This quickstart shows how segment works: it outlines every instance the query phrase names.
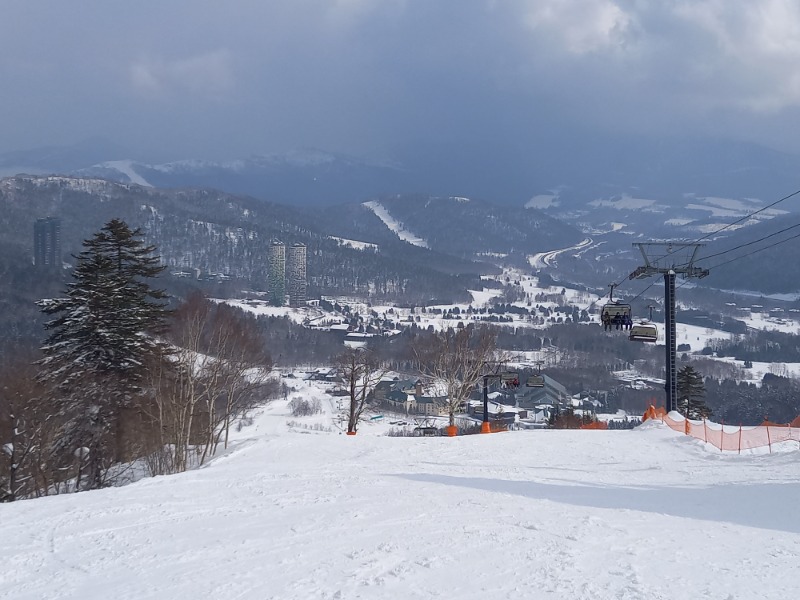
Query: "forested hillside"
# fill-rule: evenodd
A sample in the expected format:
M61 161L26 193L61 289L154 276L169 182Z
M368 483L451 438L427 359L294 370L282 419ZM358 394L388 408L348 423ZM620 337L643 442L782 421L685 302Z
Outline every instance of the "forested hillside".
M779 215L768 221L736 231L725 237L707 243L698 256L710 258L698 262L700 266L711 269L711 274L700 284L729 290L744 290L757 291L767 294L800 292L800 264L795 260L787 260L787 257L796 257L800 251L800 217L796 214Z
M5 242L28 256L32 255L32 223L39 217L56 216L62 219L62 244L66 263L89 232L111 218L118 217L143 230L149 241L158 247L163 260L172 270L198 270L204 274L215 273L242 280L244 285L259 290L266 286L267 246L275 237L287 244L302 242L308 246L308 273L310 294L362 293L401 301L418 301L422 298L466 299L466 288L477 283L476 275L487 267L440 255L389 238L387 247L357 249L332 238L338 231L320 228L320 221L299 210L259 200L208 190L160 190L99 180L59 177L15 177L0 182L0 204L3 208L0 227Z
M572 246L585 238L577 228L555 219L538 210L497 205L478 199L421 195L400 195L378 198L377 202L395 219L407 229L423 239L430 248L469 259L514 255L509 258L525 262L527 255Z

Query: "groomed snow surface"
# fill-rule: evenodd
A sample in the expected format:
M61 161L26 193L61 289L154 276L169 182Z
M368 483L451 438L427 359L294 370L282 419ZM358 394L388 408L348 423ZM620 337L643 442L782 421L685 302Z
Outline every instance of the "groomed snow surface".
M700 599L770 599L794 597L800 553L800 455L797 449L770 455L724 454L654 423L632 431L523 431L452 438L385 437L388 421L365 423L356 437L340 434L334 400L327 396L324 414L304 419L291 417L285 400L268 405L239 435L232 449L201 470L145 480L125 487L0 505L0 597L4 599L389 599ZM296 395L311 389L298 382Z

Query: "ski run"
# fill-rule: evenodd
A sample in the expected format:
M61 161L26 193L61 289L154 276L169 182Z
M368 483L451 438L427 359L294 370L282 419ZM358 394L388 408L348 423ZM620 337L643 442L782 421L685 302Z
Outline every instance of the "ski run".
M231 449L201 469L167 477L146 478L124 487L0 504L0 600L87 599L446 599L771 599L793 597L800 554L800 463L796 444L770 454L722 453L652 422L628 431L521 431L450 438L388 437L388 418L364 423L355 437L340 434L334 400L327 396L323 415L291 418L286 401L272 402L239 432ZM311 396L320 392L300 380L293 395Z

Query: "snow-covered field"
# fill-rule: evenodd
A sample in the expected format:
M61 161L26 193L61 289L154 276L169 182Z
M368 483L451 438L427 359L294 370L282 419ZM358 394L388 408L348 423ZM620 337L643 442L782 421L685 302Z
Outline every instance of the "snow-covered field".
M126 487L0 505L0 599L12 600L71 598L90 599L446 599L546 598L563 599L771 599L792 597L796 592L795 574L800 560L800 463L797 450L769 455L723 454L655 423L632 431L526 431L452 438L393 438L380 435L387 426L366 424L355 438L339 434L331 412L306 419L291 418L283 400L270 405L238 436L233 450L198 471L141 481Z
M265 316L286 317L296 323L301 323L308 319L324 316L324 312L318 309L312 307L306 308L297 308L285 306L279 307L271 306L267 301L261 300L233 300L211 299L215 302L222 302L258 316Z
M639 210L651 212L661 212L668 207L657 203L655 200L649 199L636 198L623 193L621 197L610 199L598 199L587 203L591 206L609 208L620 210Z
M353 248L359 250L370 250L374 251L378 249L378 245L372 243L364 242L342 238L334 236L328 236L329 239L334 239L341 246L345 246Z

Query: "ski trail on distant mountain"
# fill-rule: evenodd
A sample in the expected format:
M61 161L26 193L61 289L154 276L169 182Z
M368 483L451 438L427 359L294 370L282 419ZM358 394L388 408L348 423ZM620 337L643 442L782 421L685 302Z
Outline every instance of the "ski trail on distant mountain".
M369 201L362 204L374 212L390 230L397 234L400 239L414 245L426 248L428 247L426 240L414 234L405 228L404 225L392 217L386 208L376 201Z
M146 187L154 187L134 170L132 164L132 160L118 160L116 161L108 161L102 164L102 166L115 169L128 177L131 182Z

